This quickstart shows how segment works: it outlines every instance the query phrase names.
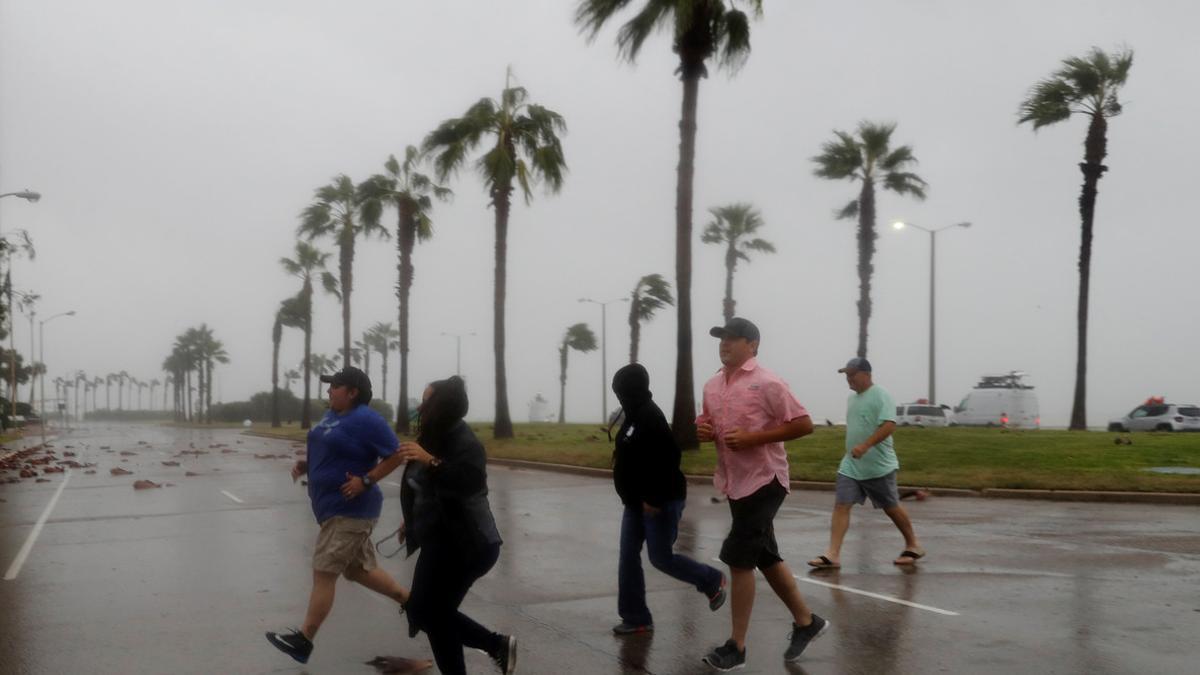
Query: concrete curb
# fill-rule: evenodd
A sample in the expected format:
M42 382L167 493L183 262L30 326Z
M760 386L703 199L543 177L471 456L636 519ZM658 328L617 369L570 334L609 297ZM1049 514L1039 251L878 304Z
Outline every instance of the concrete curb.
M933 496L1040 500L1078 502L1139 503L1200 506L1200 493L1133 492L1052 490L987 488L980 490L949 488L919 488L926 490ZM607 469L503 458L488 458L489 463L508 467L557 472L594 477L611 478L612 471ZM830 482L792 480L790 484L793 489L830 492L834 490L835 484ZM690 485L712 485L712 477L707 475L689 475L684 476ZM917 489L920 486L900 486L900 490Z

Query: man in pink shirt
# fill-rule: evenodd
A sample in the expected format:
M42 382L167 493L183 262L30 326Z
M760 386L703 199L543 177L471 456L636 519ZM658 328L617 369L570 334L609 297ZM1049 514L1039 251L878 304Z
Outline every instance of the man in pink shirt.
M701 660L717 670L726 671L744 666L745 644L755 593L755 568L759 569L793 616L792 632L783 659L796 662L810 641L827 631L830 623L813 613L804 602L788 565L780 558L772 522L789 490L790 480L784 442L812 433L813 427L808 411L795 399L784 380L758 365L756 358L760 341L759 329L747 319L734 317L724 326L711 328L710 335L720 338L719 353L723 368L704 385L702 414L696 419L699 440L716 442L717 464L713 485L728 497L732 518L731 529L721 548L720 559L730 567L732 636L726 643L713 649Z

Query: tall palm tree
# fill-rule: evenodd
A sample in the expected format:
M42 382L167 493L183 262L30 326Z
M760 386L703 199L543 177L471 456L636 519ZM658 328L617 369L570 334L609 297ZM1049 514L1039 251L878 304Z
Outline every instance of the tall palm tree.
M348 176L342 174L335 177L331 184L315 189L315 201L302 212L301 223L296 232L311 241L317 237L328 236L335 240L339 253L338 297L341 303L343 326L343 366L349 366L351 353L351 296L353 288L353 267L356 239L374 234L384 238L389 236L388 231L379 224L377 218L374 222L359 217L362 203L357 193L356 187Z
M289 369L284 372L283 376L285 384L285 389L290 395L291 391L290 389L292 382L299 380L301 376L300 372L296 369Z
M641 325L651 319L660 308L674 304L674 299L671 292L670 283L659 274L652 274L641 277L631 293L630 311L628 321L630 328L630 363L637 363L640 339Z
M110 373L105 376L106 396L106 410L111 410L111 385L115 382L119 382L119 373Z
M75 373L72 385L74 388L74 405L75 415L77 420L82 420L83 416L80 409L79 400L79 396L83 387L81 383L85 385L90 382L90 378L81 370ZM86 389L84 392L84 404L86 408Z
M707 225L702 235L702 241L705 243L725 246L726 286L723 304L723 314L725 322L729 322L735 315L736 302L733 297L733 277L739 260L749 262L749 252L774 253L776 249L769 241L757 237L751 238L764 224L760 212L748 203L736 203L709 209L715 219Z
M356 359L362 363L362 368L365 374L370 378L370 355L373 350L367 338L367 333L365 330L363 334L363 339L354 341L352 349L356 355Z
M163 403L162 410L166 411L167 401L167 396L168 388L173 387L175 383L175 379L172 375L168 374L163 379L162 383L163 385Z
M487 138L488 150L474 161L490 197L495 216L494 324L495 400L494 438L512 438L513 430L508 401L505 359L505 320L507 237L512 191L519 185L527 204L532 198L532 183L543 180L549 192L560 192L563 183L566 164L559 135L566 132L565 120L557 112L527 101L528 93L523 87L513 86L510 68L500 99L483 98L471 106L462 117L445 120L423 142L424 151L435 153L434 164L439 181L444 182L468 161L468 154Z
M925 198L926 182L908 169L917 161L910 146L891 147L891 137L897 125L861 121L857 128L857 135L835 130L836 139L823 144L819 155L811 158L816 164L815 175L824 179L857 181L861 183L858 196L836 213L839 219L857 218L859 297L857 304L859 323L857 355L865 358L867 354L868 324L872 312L871 285L876 238L876 184L899 195L910 195L920 200Z
M138 404L138 410L143 410L142 405L142 397L145 390L149 385L148 381L142 380L138 380L136 383L137 388Z
M597 348L596 336L586 323L578 323L569 327L564 335L559 348L560 364L560 407L558 420L560 424L565 423L565 390L567 379L568 354L571 349L584 353L592 351Z
M157 379L151 379L148 384L150 388L150 392L148 400L149 408L151 410L153 410L153 404L155 397L155 389L162 383Z
M369 338L372 348L381 355L382 378L380 399L386 404L388 365L388 356L390 351L398 348L399 332L388 322L378 322L369 329Z
M123 393L125 385L130 376L127 371L123 370L117 373L118 391L118 410L123 410Z
M408 390L409 315L409 298L414 277L412 255L416 242L428 240L432 235L432 221L429 215L433 205L432 197L442 200L448 200L453 193L448 188L438 185L427 176L417 171L421 158L417 147L409 145L406 149L403 164L392 154L385 163L385 173L372 176L360 189L369 206L363 209L364 218L378 218L383 205L396 208L398 214L397 231L398 266L399 276L397 285L400 364L400 390L396 411L395 430L399 433L409 433Z
M212 330L202 323L197 332L197 349L200 369L203 376L201 389L199 394L202 401L204 414L201 421L210 425L212 421L211 414L212 399L213 369L215 364L226 364L230 362L222 341L216 339Z
M308 363L308 367L318 375L335 372L339 369L337 360L322 354L315 353L310 355ZM318 387L318 401L324 401L323 396L323 388Z
M618 29L617 44L620 56L633 62L649 35L661 29L670 30L673 37L672 48L679 58L678 74L683 84L680 129L679 160L677 169L676 210L677 359L672 428L678 442L685 449L698 448L694 420L696 416L691 329L692 226L693 194L699 80L707 75L706 61L715 57L719 66L735 71L748 59L750 48L750 17L762 16L762 0L644 0L640 9ZM592 38L622 10L633 4L633 0L579 0L575 17L577 25ZM737 9L743 4L748 11Z
M1030 123L1035 130L1067 120L1073 114L1085 115L1089 121L1085 144L1084 161L1078 165L1084 177L1078 202L1081 221L1081 241L1078 265L1080 279L1077 310L1077 355L1076 376L1070 426L1070 430L1086 430L1087 321L1088 317L1091 257L1095 207L1099 181L1106 169L1108 119L1118 115L1124 110L1117 95L1129 76L1133 60L1133 51L1125 48L1110 55L1098 48L1093 48L1086 57L1072 57L1064 60L1060 68L1048 78L1037 83L1020 106L1018 123Z
M298 296L283 300L276 312L272 333L273 347L271 413L271 427L276 428L282 426L279 408L279 354L282 338L282 331L284 326L295 327L304 327L304 313L302 307L302 301Z
M331 292L337 287L336 279L325 268L330 254L322 252L307 242L297 241L295 247L295 257L291 259L284 257L279 261L287 273L302 280L301 291L297 297L302 318L302 330L304 334L304 356L300 366L303 371L304 392L301 414L301 429L308 429L311 425L310 403L311 399L312 332L313 282L319 276L325 289Z

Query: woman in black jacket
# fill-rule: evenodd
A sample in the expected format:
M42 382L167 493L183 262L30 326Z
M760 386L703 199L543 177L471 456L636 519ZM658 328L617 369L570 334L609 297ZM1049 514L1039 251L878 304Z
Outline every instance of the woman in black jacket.
M644 541L652 565L664 573L694 586L708 598L710 610L717 611L725 601L726 576L714 568L673 552L673 548L686 499L686 482L680 468L681 453L662 411L652 400L648 374L644 367L635 362L615 372L612 387L623 409L624 421L617 436L614 454L613 476L616 490L624 506L620 540L618 612L622 621L612 629L616 635L625 635L653 631L652 617L645 601L645 586L640 552Z
M404 520L403 531L409 556L420 548L406 610L412 637L421 629L427 634L439 670L448 675L465 673L463 646L481 649L490 655L505 675L516 672L516 638L491 632L458 610L470 586L497 563L501 542L487 498L486 456L482 445L463 419L469 407L464 382L459 376L431 383L426 389L419 410L419 429L416 443L402 443L398 452L408 462L402 477L401 502Z

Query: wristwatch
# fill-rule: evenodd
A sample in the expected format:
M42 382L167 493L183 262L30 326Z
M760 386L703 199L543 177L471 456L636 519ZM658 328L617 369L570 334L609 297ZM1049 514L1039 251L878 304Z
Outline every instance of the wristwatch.
M361 478L361 480L365 488L371 487L375 483L368 474L364 474Z

